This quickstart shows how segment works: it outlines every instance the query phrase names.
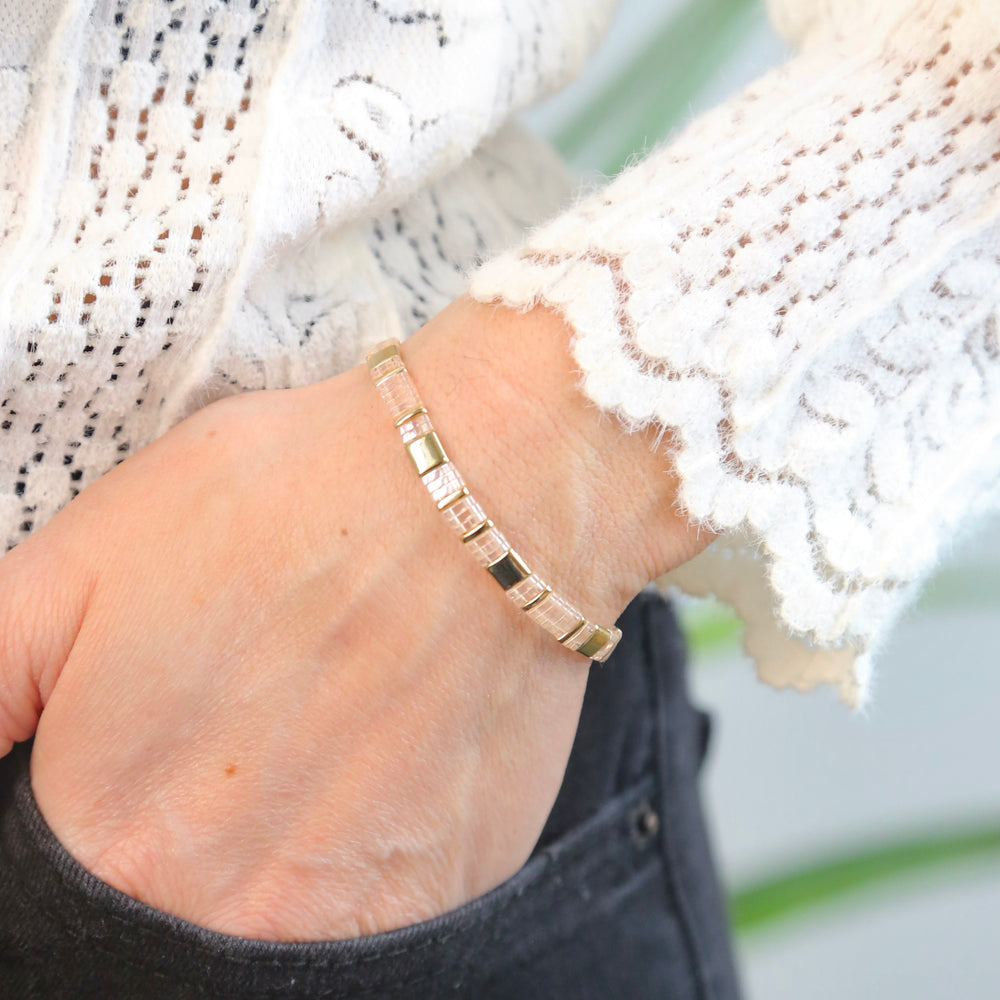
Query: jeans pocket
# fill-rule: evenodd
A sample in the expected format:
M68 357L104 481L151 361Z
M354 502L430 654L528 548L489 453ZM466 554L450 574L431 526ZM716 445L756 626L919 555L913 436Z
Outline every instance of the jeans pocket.
M667 903L666 880L649 817L659 806L652 776L606 802L597 812L534 855L524 868L495 890L437 918L392 932L343 941L280 943L235 938L192 925L134 900L95 878L68 854L46 825L31 795L26 745L0 763L0 981L4 997L226 998L342 998L531 997L696 996L678 922Z
M592 675L566 781L538 848L521 871L491 892L433 920L383 934L343 941L278 943L230 937L181 921L120 893L80 867L53 835L35 805L29 778L29 746L22 745L0 763L0 995L4 998L204 998L213 1000L271 998L417 998L613 1000L618 997L723 1000L738 996L721 902L702 823L696 784L705 734L685 694L683 644L671 612L658 596L642 595L620 620L626 634L612 662Z

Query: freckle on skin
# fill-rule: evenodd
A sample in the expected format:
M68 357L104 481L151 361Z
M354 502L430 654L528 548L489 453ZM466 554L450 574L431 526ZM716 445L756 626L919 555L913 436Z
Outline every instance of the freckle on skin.
M225 769L225 774L229 777L233 776L236 772L237 766L231 763L226 765Z
M340 533L342 537L346 537L348 534L348 530L346 527L342 527Z

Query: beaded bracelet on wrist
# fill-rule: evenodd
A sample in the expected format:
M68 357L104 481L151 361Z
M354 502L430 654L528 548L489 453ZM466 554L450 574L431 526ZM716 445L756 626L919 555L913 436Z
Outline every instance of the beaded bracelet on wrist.
M605 627L590 621L572 604L552 590L517 554L471 494L458 470L448 458L401 357L398 340L379 343L366 357L372 379L388 409L416 471L439 509L479 563L486 568L516 605L566 647L594 660L605 662L621 637L621 631L615 626Z

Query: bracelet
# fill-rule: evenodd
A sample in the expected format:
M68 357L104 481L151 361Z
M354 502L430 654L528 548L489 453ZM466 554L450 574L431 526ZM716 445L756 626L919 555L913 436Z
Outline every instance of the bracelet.
M388 340L377 345L365 358L375 386L388 408L412 462L432 498L466 546L501 586L509 598L531 618L554 636L560 643L590 659L605 662L623 635L616 626L604 627L592 622L530 570L472 496L459 472L448 458L402 360L398 340Z

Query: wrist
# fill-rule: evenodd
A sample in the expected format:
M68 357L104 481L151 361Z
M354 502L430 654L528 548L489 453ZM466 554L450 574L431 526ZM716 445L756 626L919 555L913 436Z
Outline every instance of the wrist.
M649 580L689 558L708 538L675 512L676 483L666 452L653 449L656 432L628 433L619 420L599 410L579 391L576 364L569 350L571 332L558 315L540 307L525 314L460 298L408 341L404 356L447 450L490 516L531 566L591 617L610 623Z

